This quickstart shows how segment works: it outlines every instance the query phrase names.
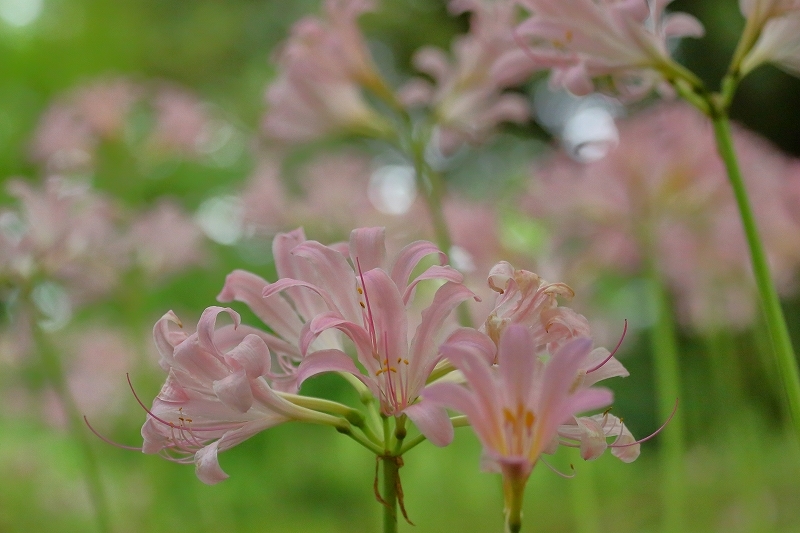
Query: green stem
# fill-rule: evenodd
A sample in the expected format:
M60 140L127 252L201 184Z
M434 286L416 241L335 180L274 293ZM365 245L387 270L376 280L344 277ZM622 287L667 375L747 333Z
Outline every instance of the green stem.
M575 531L578 533L600 533L600 524L598 520L600 513L597 493L593 478L593 464L587 462L581 465L581 472L570 482L572 501L573 516L576 521L576 527Z
M383 469L383 492L382 497L384 502L383 523L383 533L397 533L398 527L397 506L398 508L397 489L399 482L399 467L396 456L386 455L382 457Z
M34 325L34 336L42 364L53 388L61 401L67 416L70 430L83 455L85 469L84 474L93 504L96 516L98 530L104 533L108 533L112 531L109 511L96 459L83 423L83 419L68 387L61 360L46 335L38 326Z
M660 275L655 265L651 265L651 281L656 317L651 336L657 394L657 412L660 420L667 420L673 412L676 400L681 397L680 388L680 376L676 330L669 298ZM670 533L684 531L684 506L683 495L685 483L684 466L685 434L682 409L678 409L661 437L662 451L661 465L663 470L663 531Z
M712 118L719 152L724 162L739 210L749 248L752 267L763 311L765 315L767 328L783 389L793 424L796 437L800 440L800 376L790 337L777 292L772 280L764 248L760 239L753 211L748 198L743 178L735 154L727 111L718 108Z

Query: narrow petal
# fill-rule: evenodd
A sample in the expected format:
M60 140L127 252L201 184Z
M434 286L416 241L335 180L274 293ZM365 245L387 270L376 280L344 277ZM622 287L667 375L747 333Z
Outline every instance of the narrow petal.
M437 279L459 283L463 282L463 274L449 266L442 266L434 265L427 269L410 283L403 293L403 301L406 305L412 298L417 284L424 280Z
M292 253L309 261L318 275L315 284L327 293L341 314L347 319L354 322L361 318L356 289L356 277L353 269L342 254L315 241L308 241L294 248Z
M432 243L427 241L416 241L406 246L398 253L390 270L390 276L402 293L406 291L405 290L408 285L411 274L421 260L426 256L434 253L439 255L439 264L444 265L448 257Z
M222 353L215 344L214 339L214 334L216 327L216 318L221 313L228 313L236 326L240 325L240 317L238 313L231 309L217 306L210 306L204 310L198 323L197 328L197 333L199 344L203 349L213 354L221 357Z
M270 370L271 362L269 350L264 340L258 336L253 334L249 334L234 348L225 355L225 359L230 364L234 363L244 369L247 375L250 379L266 375Z
M284 339L297 339L302 326L302 322L295 311L283 297L263 298L263 290L270 284L259 276L243 270L235 270L227 276L222 290L217 297L218 301L225 303L233 301L238 301L246 304L256 315L263 322Z
M506 392L512 405L521 404L527 406L530 402L529 397L533 391L534 363L537 355L533 351L535 347L531 334L525 326L513 324L507 327L500 339L498 350L498 364L502 381L507 388Z
M349 253L353 264L360 266L362 273L377 268L386 268L385 228L379 227L374 228L361 228L353 230L350 235Z

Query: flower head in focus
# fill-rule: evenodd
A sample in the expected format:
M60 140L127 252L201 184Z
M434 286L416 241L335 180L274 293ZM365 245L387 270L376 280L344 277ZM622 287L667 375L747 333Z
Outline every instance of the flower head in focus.
M322 372L341 371L355 375L379 400L382 413L387 416L407 415L433 444L444 445L452 439L452 426L443 408L423 402L417 402L420 393L441 357L438 347L455 328L446 322L450 314L460 303L475 296L461 283L463 277L455 269L443 265L445 255L430 242L418 241L404 247L392 261L387 260L383 228L362 228L353 231L347 249L337 250L310 240L294 248L291 253L307 263L299 279L284 278L264 288L265 299L279 297L282 292L301 291L324 302L327 310L313 317L303 329L300 347L303 358L298 368L298 382ZM318 350L309 354L308 348L322 335L334 331L344 334L354 345L358 361L367 374L359 370L352 358L341 349ZM430 304L419 314L413 306L418 284L426 279L444 282L436 291ZM441 264L431 266L411 280L412 273L424 257L432 254L438 256Z
M513 324L503 331L498 344L497 365L493 365L478 345L443 346L442 352L465 376L467 387L454 383L435 383L427 387L423 393L424 400L452 408L465 414L483 446L483 465L488 470L502 473L507 520L512 532L519 530L523 491L532 470L542 454L554 452L563 438L579 440L583 457L588 460L598 457L606 449L608 437L616 438L612 446L637 448L629 455L622 454L625 460L633 460L638 454L638 444L631 440L618 419L608 418L608 414L591 417L577 417L578 413L603 408L611 404L614 396L610 390L591 386L598 380L582 381L592 350L592 340L585 337L576 337L554 351L537 352L531 330L520 324ZM624 433L626 441L619 441Z
M257 330L239 325L239 315L229 308L210 307L204 311L194 334L170 330L170 323L181 324L171 311L155 324L154 338L161 356L160 364L169 376L154 401L142 430L144 453L157 453L178 463L195 463L198 479L212 485L228 477L220 467L217 455L264 430L289 420L302 419L313 421L313 412L296 406L275 393L266 377L270 372L271 362L269 349L261 333ZM217 315L227 312L233 320L233 324L216 329Z
M266 97L269 107L263 123L266 133L271 137L290 142L303 142L336 132L352 132L381 136L390 128L385 120L368 104L361 92L363 87L380 93L388 91L371 58L357 23L357 17L372 7L368 0L325 0L325 18L310 16L302 19L293 26L291 36L281 49L278 60L280 70L278 79L268 87Z
M585 95L598 88L618 95L627 100L639 99L655 88L669 93L666 81L675 76L677 66L670 56L668 40L683 37L700 37L703 33L702 25L694 18L682 13L664 15L664 10L671 0L517 0L531 15L515 31L530 44L529 55L543 68L552 68L551 83L565 88L576 95ZM597 84L597 78L603 78L605 83Z

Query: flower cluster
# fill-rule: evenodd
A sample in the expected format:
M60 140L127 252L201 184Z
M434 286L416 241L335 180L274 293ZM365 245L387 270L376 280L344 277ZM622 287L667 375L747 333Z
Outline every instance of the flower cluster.
M500 262L489 274L488 285L498 294L496 304L479 329L457 325L452 316L456 307L476 298L459 272L446 264L447 256L429 241L415 241L388 257L383 228L363 228L352 231L349 242L329 246L307 239L301 229L275 236L272 248L279 280L271 283L250 272L235 271L228 276L218 301L244 303L267 327L263 329L240 324L238 312L214 305L205 310L195 333L187 334L169 326L181 323L171 311L155 325L154 334L167 380L152 405L142 431L145 453L159 453L177 462L195 462L199 479L211 484L226 478L216 456L258 432L287 421L295 420L332 425L342 432L352 434L351 422L364 431L367 440L376 438L367 423L342 404L299 395L301 383L316 375L332 371L344 375L379 416L404 426L406 418L433 444L444 447L453 439L453 426L446 407L464 413L483 443L488 466L504 473L511 512L520 500L526 479L542 453L553 453L559 444L580 448L583 459L595 459L609 446L622 461L633 461L640 447L620 420L607 412L581 417L580 413L606 408L612 403L613 394L594 385L607 378L629 374L605 348L594 348L586 318L558 304L557 297L573 295L565 284L546 282L534 274ZM234 323L216 328L218 315L227 313ZM387 444L377 439L371 449L380 450Z
M630 100L642 98L655 87L664 92L671 92L665 82L674 78L676 65L670 57L668 41L677 38L702 36L704 27L694 18L682 13L664 15L664 10L671 0L517 0L530 13L530 17L518 26L516 32L530 43L529 54L541 68L549 68L552 72L551 82L578 95L588 94L597 88L596 80L603 79L600 88Z

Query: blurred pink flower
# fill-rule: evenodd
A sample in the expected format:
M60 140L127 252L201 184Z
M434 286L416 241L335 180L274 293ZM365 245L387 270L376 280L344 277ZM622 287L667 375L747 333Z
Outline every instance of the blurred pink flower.
M517 6L510 0L492 2L483 0L450 0L450 11L456 15L471 12L470 33L455 40L452 46L453 60L438 48L424 47L417 51L413 58L414 67L434 78L435 86L421 79L414 79L400 91L400 97L409 105L427 104L432 107L439 134L440 149L445 153L453 153L464 141L474 144L480 143L494 130L498 123L506 121L521 123L530 119L530 110L526 98L519 94L503 93L504 89L523 83L534 69L534 64L514 40L513 33Z
M155 400L141 431L144 440L143 453L157 453L178 463L195 463L198 478L205 483L214 484L228 477L220 467L217 455L266 429L293 419L308 419L309 411L298 407L276 394L265 377L270 373L271 361L268 346L262 337L251 328L239 328L239 314L227 308L208 307L199 321L196 333L190 335L169 329L169 323L181 324L171 311L155 324L154 337L161 356L160 364L169 376ZM216 320L219 313L228 313L233 320L233 325L215 328Z
M514 523L519 523L523 492L529 475L543 453L553 453L563 437L579 442L585 459L593 459L600 455L607 445L607 438L620 435L621 421L598 417L575 417L580 412L606 407L612 403L614 394L608 389L592 387L597 380L581 380L591 354L592 340L585 337L576 337L542 359L531 331L522 325L514 324L505 329L499 340L496 366L490 364L491 358L479 345L444 345L440 350L463 374L468 386L452 383L433 383L421 393L425 401L455 409L465 414L483 446L483 467L489 470L502 473L507 519ZM616 441L611 446L623 444ZM625 459L636 457L624 455Z
M372 7L368 0L326 0L324 4L325 18L309 16L296 23L292 29L292 34L281 50L278 59L280 71L278 79L269 86L266 96L269 108L263 122L266 133L271 137L290 142L303 142L333 133L345 131L382 136L390 127L382 117L370 107L361 94L362 86L377 91L388 91L375 67L357 24L358 16Z
M673 38L702 36L703 27L695 18L683 13L664 15L665 7L673 0L517 0L532 15L517 28L518 34L530 40L529 54L544 68L552 68L551 84L565 88L574 94L585 95L598 88L617 94L626 99L639 99L655 88L668 92L664 74L673 70L667 40ZM608 78L599 87L595 85L594 78Z
M90 127L93 133L102 138L121 137L128 114L135 103L145 96L145 91L143 86L125 78L117 78L106 80L98 80L76 90L71 97L76 109L82 118Z
M383 228L362 228L352 231L348 250L351 264L344 254L313 241L308 241L294 248L292 254L308 262L301 279L283 278L265 288L264 298L273 298L286 291L306 291L325 302L326 312L314 315L303 329L300 339L300 349L304 356L298 368L298 383L321 372L338 371L350 373L363 382L380 402L382 413L387 416L407 415L430 441L441 446L449 443L452 438L452 426L443 408L418 400L419 394L440 359L439 346L453 328L446 320L460 303L473 297L473 293L461 284L462 275L450 267L443 266L446 256L431 243L419 240L403 248L391 262L387 260ZM336 348L308 353L308 348L319 336L333 330L340 332L353 342L363 373L342 349ZM418 284L425 280L439 280L444 282L435 293L429 306L417 317L412 305ZM422 259L431 254L438 255L440 264L429 267L411 281L410 276ZM412 336L412 325L416 322L418 326Z
M127 245L135 256L135 261L149 277L162 277L201 263L204 257L202 249L204 238L202 230L178 205L169 201L160 201L158 205L150 211L142 214L132 221L127 238Z
M586 164L576 163L562 153L537 168L522 207L532 216L543 220L552 232L552 250L547 254L553 269L574 286L589 287L602 275L643 276L649 261L656 265L672 292L680 322L702 329L733 325L741 327L749 323L756 308L746 243L722 162L716 154L715 141L708 119L686 105L662 105L619 123L620 145L603 160ZM796 216L800 162L788 159L762 139L742 129L734 127L734 141L772 270L784 295L792 288L800 261L800 222Z
M167 85L158 88L154 94L152 102L156 117L156 123L155 128L150 137L149 144L156 149L164 151L172 151L187 155L196 155L202 152L204 145L208 143L213 133L212 119L204 102L196 96L181 88L174 86Z
M3 275L12 278L16 284L28 284L36 280L49 279L63 284L73 298L80 301L104 294L116 285L121 269L126 266L115 222L117 215L114 208L108 200L85 185L61 178L53 177L46 181L43 190L36 190L25 182L16 180L9 183L9 192L20 201L19 211L7 211L1 215L7 222L13 219L14 223L3 224L0 228L6 246L3 263L6 269Z

